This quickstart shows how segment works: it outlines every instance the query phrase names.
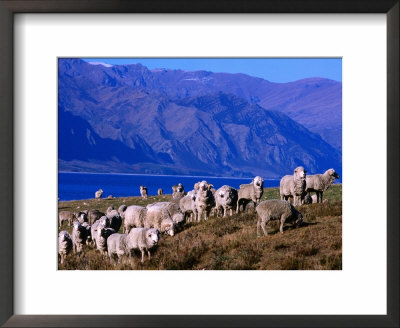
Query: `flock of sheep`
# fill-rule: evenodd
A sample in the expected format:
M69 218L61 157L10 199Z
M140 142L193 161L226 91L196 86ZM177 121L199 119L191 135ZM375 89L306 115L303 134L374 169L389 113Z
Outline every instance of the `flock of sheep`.
M319 203L323 202L323 194L339 175L332 168L322 174L307 176L306 171L303 167L297 167L292 175L285 175L280 182L280 199L267 200L260 202L264 189L264 179L258 176L249 184L240 185L239 190L226 185L216 190L206 181L199 182L194 185L194 189L185 194L184 188L181 183L172 187L172 200L168 202L156 202L145 207L133 205L127 206L123 204L116 210L110 206L105 214L95 209L87 210L76 213L65 211L59 211L59 227L65 222L73 226L72 235L64 230L59 233L59 241L58 250L60 262L64 262L66 255L72 252L78 255L83 252L85 246L95 247L104 257L108 256L113 261L132 256L134 250L140 250L142 264L146 251L149 259L151 249L159 243L161 233L173 237L177 231L182 229L185 222L200 222L203 216L206 221L211 216L224 217L229 214L238 213L254 208L258 216L257 227L257 235L268 235L266 225L271 220L280 220L280 232L282 233L285 222L300 224L303 219L302 215L294 206L315 202ZM140 186L140 194L143 199L147 199L149 190L144 186ZM95 192L95 198L101 198L103 193L101 189ZM164 190L158 189L158 195L162 195ZM123 223L123 234L118 233ZM309 192L316 192L312 197Z

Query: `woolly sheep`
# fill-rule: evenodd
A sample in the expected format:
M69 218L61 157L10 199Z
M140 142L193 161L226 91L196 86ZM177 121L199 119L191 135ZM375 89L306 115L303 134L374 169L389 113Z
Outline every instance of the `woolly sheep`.
M180 199L179 206L182 213L184 214L185 220L189 221L193 221L194 217L195 209L196 191L194 190L187 192L187 195Z
M103 191L104 190L100 189L99 190L95 192L95 199L100 199L102 197Z
M76 220L74 213L67 211L60 211L58 217L59 215L59 226L61 227L65 221L68 222L68 226L71 226L74 220Z
M147 199L148 195L148 190L146 186L140 186L140 192L141 196L143 199Z
M339 176L335 171L333 168L327 170L324 174L319 174L307 176L306 181L306 191L309 192L315 192L317 196L317 203L322 203L323 201L323 192L325 192L330 186L330 185L334 183L335 179L339 179Z
M162 195L163 195L163 189L161 188L159 188L157 192L159 196Z
M73 247L72 244L72 240L70 234L66 231L60 231L58 241L58 252L61 264L63 264L66 256L70 253Z
M144 221L147 213L147 209L146 208L141 206L132 205L127 207L124 213L125 218L124 219L124 231L122 231L126 234L129 233L130 229L134 227L144 227Z
M90 245L92 242L91 230L91 226L87 223L89 222L83 222L82 225L86 230L86 245Z
M184 197L184 188L182 184L181 183L177 183L179 184L177 185L172 186L172 198L175 199L182 199L180 198Z
M97 232L99 228L106 228L110 226L110 222L108 218L106 216L102 216L99 220L95 221L93 225L91 227L91 234L92 240L95 246L96 246L98 233Z
M243 209L249 201L253 201L256 205L259 203L264 191L263 186L264 180L261 176L256 176L250 184L244 184L240 185L240 189L238 191L238 199L236 209L236 213L239 213L240 209L240 206L243 205Z
M306 170L301 166L294 169L293 175L287 175L282 178L280 182L280 194L281 200L287 200L291 197L293 197L293 202L294 206L300 205L304 203L304 199L306 187Z
M258 216L257 227L257 236L261 236L261 229L266 237L267 234L266 224L271 220L280 220L280 231L283 235L283 227L285 222L294 222L299 225L302 222L303 218L302 214L290 203L284 200L278 200L267 200L263 201L256 206L256 211Z
M109 206L106 211L106 215L108 215L111 211L115 210L113 206Z
M144 222L143 226L146 228L153 228L157 229L161 232L169 235L174 237L175 231L175 226L174 222L167 209L156 207L158 206L152 206L154 207L147 208Z
M199 223L201 220L203 212L205 216L205 220L207 220L210 214L211 210L215 205L215 200L211 189L214 185L207 183L209 182L203 180L203 181L199 182L194 185L194 189L196 190L195 211L195 218Z
M88 221L87 214L86 212L77 212L75 213L74 213L76 220L82 224L83 224L83 223Z
M156 206L161 209L165 209L167 210L175 225L176 226L180 227L184 224L185 218L184 214L181 211L179 205L174 202L158 202L151 204L147 205L147 208L151 207Z
M122 219L123 218L125 217L125 212L127 208L128 207L124 204L122 205L118 208L118 212Z
M105 216L105 214L96 209L92 209L87 211L87 215L88 221L90 225L93 225L95 221L99 220L101 217Z
M142 256L141 261L143 264L144 260L144 254L147 250L149 261L151 257L150 250L159 243L160 236L160 232L156 229L140 228L132 228L128 234L121 234L115 233L108 237L107 242L108 254L111 261L117 255L119 260L124 256L131 256L133 250L137 249L141 251Z
M96 236L96 249L99 250L102 255L105 256L107 255L107 240L112 234L116 233L114 229L105 227L100 227L97 229Z
M109 219L110 223L110 228L111 228L118 232L122 224L122 219L118 211L114 210L108 211L108 212L106 216Z
M215 199L217 215L219 214L222 209L223 218L224 217L226 217L228 209L230 212L230 216L234 215L233 214L233 210L236 210L237 203L238 197L238 193L236 189L227 185L224 185L217 190L214 195Z
M75 221L73 225L72 237L73 247L73 251L78 254L82 252L83 246L85 243L86 245L87 232L86 228L81 225L79 221Z

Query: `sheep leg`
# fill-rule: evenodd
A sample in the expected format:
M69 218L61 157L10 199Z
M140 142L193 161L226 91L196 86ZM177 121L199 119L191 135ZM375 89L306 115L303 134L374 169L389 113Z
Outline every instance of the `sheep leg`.
M144 252L145 254L144 249L141 249L141 255L142 255L141 259L141 263L144 263Z
M323 200L323 192L320 192L320 201L322 204Z
M280 221L280 233L283 234L283 228L286 218L286 216L284 215L282 215Z
M151 255L150 250L146 251L148 252L148 258L150 262L151 259Z
M269 235L268 234L266 227L267 223L269 222L269 218L266 220L262 220L261 218L261 222L260 224L262 229L265 236Z
M260 237L261 235L261 218L258 218L257 225L257 237Z

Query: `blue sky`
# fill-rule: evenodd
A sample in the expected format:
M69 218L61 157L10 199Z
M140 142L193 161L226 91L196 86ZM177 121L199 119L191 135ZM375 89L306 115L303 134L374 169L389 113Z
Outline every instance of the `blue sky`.
M113 65L124 65L128 64L139 63L151 69L162 68L171 69L194 70L203 70L215 72L238 73L242 73L262 78L274 82L279 82L283 83L313 77L322 77L338 81L342 81L342 62L341 58L82 58L83 60L91 62L101 62Z

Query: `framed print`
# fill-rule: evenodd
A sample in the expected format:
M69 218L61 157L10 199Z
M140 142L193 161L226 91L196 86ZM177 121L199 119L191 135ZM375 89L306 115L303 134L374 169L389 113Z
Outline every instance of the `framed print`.
M2 120L1 199L3 208L14 208L1 221L2 283L1 323L7 326L163 326L166 322L178 326L398 326L398 190L399 152L398 53L399 1L339 3L335 1L302 3L293 0L285 2L247 2L188 4L181 2L137 2L1 1L1 59L4 66L1 83ZM105 299L112 294L119 298L105 310L91 301L75 302L74 289L95 290ZM322 191L305 177L334 168L332 175L342 183ZM230 186L228 194L237 192L236 206L208 206L208 201L225 193L221 185ZM302 192L285 195L282 176L289 174L291 181L304 181ZM291 209L288 218L270 213L272 199ZM121 254L100 248L103 238L106 244L132 245ZM312 69L337 61L334 78ZM126 241L137 232L145 232L146 248ZM194 220L183 214L185 191ZM301 69L309 74L283 80L284 72L295 73ZM318 204L304 204L314 193ZM280 216L280 226L267 221ZM288 294L291 306L282 306ZM60 239L66 251L60 254ZM99 213L88 213L94 207ZM249 208L250 214L239 213Z

